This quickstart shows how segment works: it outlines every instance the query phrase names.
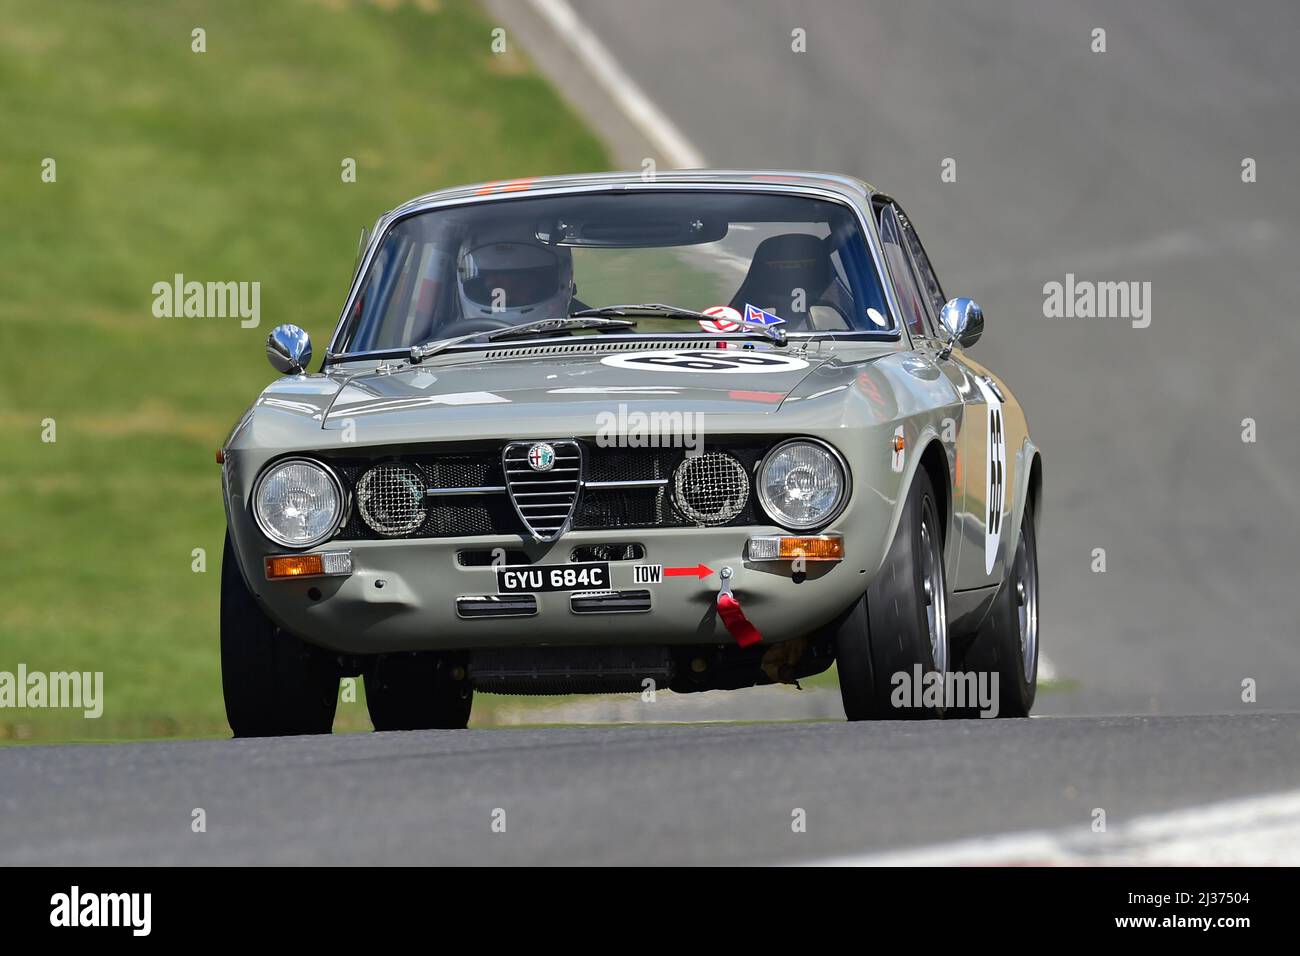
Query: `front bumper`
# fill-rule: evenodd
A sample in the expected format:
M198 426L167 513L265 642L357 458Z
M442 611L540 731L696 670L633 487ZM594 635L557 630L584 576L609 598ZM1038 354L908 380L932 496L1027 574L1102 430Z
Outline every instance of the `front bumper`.
M781 533L771 526L715 528L662 528L568 533L550 545L523 543L515 536L332 542L319 550L350 549L353 569L350 576L265 580L264 557L277 552L255 532L242 535L241 563L250 586L274 621L308 641L347 654L509 647L726 644L735 642L716 613L721 568L733 569L732 590L767 644L802 636L833 619L856 599L866 587L868 568L850 549L841 563L808 562L804 574L793 574L790 562L749 562L745 555L746 542L753 535ZM649 611L631 611L611 601L608 611L575 612L571 592L536 593L536 612L528 616L467 618L457 613L457 599L496 594L496 574L492 567L466 567L457 562L457 551L500 548L526 551L533 564L566 564L575 546L634 542L644 547L643 559L609 562L613 590L649 592ZM710 568L706 577L666 577L656 585L634 581L634 564Z

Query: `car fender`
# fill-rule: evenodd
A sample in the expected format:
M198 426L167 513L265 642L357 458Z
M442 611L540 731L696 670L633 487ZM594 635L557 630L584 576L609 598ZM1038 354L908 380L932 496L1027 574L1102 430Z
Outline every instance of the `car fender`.
M900 522L907 495L910 491L923 457L930 445L937 444L945 456L947 477L947 487L941 490L948 498L948 511L946 524L951 525L954 498L959 494L953 485L952 476L954 472L954 452L941 438L940 433L932 424L927 422L914 440L905 436L907 447L915 449L906 462L898 500L895 504L888 540L892 542ZM951 527L945 527L945 542L951 539Z
M890 440L899 426L903 427L904 457L902 472L895 473L891 470L884 473L892 477L896 474L897 478L887 488L879 475L864 474L860 487L855 487L854 495L873 494L887 502L890 510L888 520L866 564L872 579L883 565L898 532L907 498L916 479L923 455L930 445L937 443L945 455L947 473L948 519L950 525L959 490L952 485L953 466L953 451L942 441L936 423L928 421L918 424L914 418L897 420L882 428L869 430L869 434L880 436L882 440ZM944 563L951 568L955 562L955 553L947 553ZM951 528L945 530L948 540L952 540ZM866 502L859 501L857 507L870 507Z
M1016 456L1016 483L1011 528L1006 544L1007 564L1009 569L1018 544L1024 515L1030 492L1030 483L1034 465L1036 461L1041 470L1041 452L1027 435L1022 442ZM1042 515L1037 513L1034 517L1036 532L1040 525Z

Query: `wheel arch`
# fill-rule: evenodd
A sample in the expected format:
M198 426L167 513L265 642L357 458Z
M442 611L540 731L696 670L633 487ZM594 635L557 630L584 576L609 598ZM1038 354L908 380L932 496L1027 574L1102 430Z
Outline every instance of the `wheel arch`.
M953 514L953 497L951 480L952 468L947 447L941 440L935 428L927 424L922 426L913 446L920 449L920 454L908 454L903 472L897 477L897 485L893 486L895 495L892 500L891 513L883 538L880 560L883 564L891 543L897 534L908 496L919 475L924 473L929 479L936 494L945 546L953 539L949 525Z
M1042 513L1042 454L1036 446L1026 437L1019 455L1021 462L1028 462L1027 468L1022 464L1017 479L1016 495L1011 526L1007 529L1010 533L1005 543L1007 559L1007 574L1010 567L1010 557L1015 553L1026 508L1031 509L1035 533L1041 531Z
M1035 450L1029 474L1029 481L1027 491L1027 500L1032 512L1036 533L1041 527L1042 505L1041 499L1042 495L1042 454Z
M929 478L935 493L940 513L940 523L943 530L945 545L950 536L950 524L952 517L952 483L949 468L948 457L943 444L936 438L931 438L921 453L918 465L918 471L923 470Z

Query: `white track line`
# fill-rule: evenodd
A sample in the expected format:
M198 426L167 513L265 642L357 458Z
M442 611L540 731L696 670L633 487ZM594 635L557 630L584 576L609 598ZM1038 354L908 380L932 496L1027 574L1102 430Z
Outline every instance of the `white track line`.
M1300 790L1138 817L1126 823L1113 823L1106 832L1096 833L1091 830L1091 815L1078 826L1054 832L1036 831L963 841L909 850L838 857L817 861L813 865L858 866L1024 865L1028 864L1153 866L1300 865Z
M622 68L615 57L578 15L566 0L530 0L534 8L551 26L559 36L582 60L628 118L661 152L668 164L680 168L702 168L708 165L704 157L649 98Z
M619 64L613 54L579 16L567 0L530 0L531 4L566 44L577 54L631 122L660 149L669 164L681 168L703 168L708 166L705 157L649 98ZM1040 680L1054 680L1058 675L1057 670L1040 649L1038 669Z

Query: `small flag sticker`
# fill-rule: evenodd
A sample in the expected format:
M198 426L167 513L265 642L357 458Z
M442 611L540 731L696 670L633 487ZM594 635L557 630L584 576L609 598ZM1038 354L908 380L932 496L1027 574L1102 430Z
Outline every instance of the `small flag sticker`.
M745 321L749 323L764 326L772 326L783 324L785 320L773 313L754 306L747 303L745 307Z

